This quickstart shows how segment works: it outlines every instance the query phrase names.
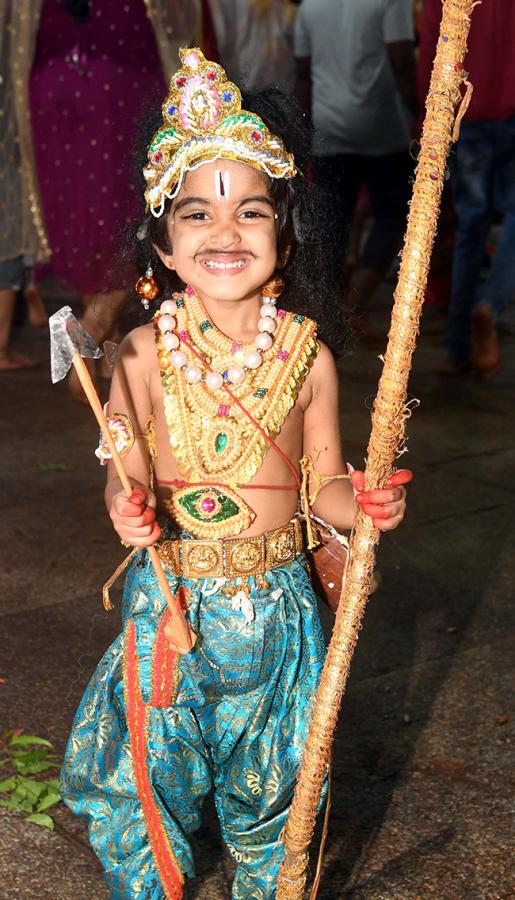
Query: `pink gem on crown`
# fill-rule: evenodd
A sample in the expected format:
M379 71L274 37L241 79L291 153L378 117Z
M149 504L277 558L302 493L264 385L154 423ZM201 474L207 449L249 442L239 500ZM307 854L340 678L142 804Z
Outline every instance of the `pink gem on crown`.
M289 352L285 349L281 349L277 354L277 359L283 361L287 360L289 356Z
M283 319L286 315L286 311L283 309L278 309L277 312L277 317L281 319Z
M222 416L229 416L230 412L230 406L224 405L220 405L217 411L217 415Z

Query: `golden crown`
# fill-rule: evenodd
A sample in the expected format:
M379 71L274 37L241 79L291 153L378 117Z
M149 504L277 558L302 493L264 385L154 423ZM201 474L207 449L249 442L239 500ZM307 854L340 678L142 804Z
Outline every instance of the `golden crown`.
M148 151L148 164L143 171L146 182L145 198L152 214L158 218L162 213L166 199L175 197L181 187L186 172L204 163L220 158L228 158L243 162L263 171L273 178L292 178L297 172L292 154L288 153L281 139L271 133L258 115L241 109L241 95L237 86L227 80L226 73L220 65L206 60L199 48L179 50L182 66L172 78L169 93L163 106L163 125L154 136Z

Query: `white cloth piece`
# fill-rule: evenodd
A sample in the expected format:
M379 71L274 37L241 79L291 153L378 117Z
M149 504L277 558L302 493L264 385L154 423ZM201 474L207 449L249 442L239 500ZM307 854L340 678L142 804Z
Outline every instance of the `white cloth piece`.
M245 620L244 624L247 625L254 621L255 617L255 608L252 600L242 588L233 596L232 607L234 610L243 612Z
M204 586L201 590L202 595L208 597L213 595L219 592L226 582L226 578L217 578L213 580L212 586L208 587Z

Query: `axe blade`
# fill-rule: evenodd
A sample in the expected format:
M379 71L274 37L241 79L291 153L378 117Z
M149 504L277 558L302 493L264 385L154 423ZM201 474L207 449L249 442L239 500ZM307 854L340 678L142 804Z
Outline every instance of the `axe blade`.
M98 358L102 356L102 352L93 339L74 316L69 306L64 306L50 317L49 321L51 350L51 379L54 384L66 376L73 363L73 359L76 353L86 358Z

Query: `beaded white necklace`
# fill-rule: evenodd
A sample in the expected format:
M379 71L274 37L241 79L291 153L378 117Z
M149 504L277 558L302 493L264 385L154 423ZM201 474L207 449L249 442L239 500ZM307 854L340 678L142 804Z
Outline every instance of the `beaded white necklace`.
M236 363L228 366L223 372L215 371L204 371L194 363L188 364L187 355L180 349L181 335L176 333L177 321L175 317L177 306L175 299L167 299L161 304L157 325L162 335L163 346L170 351L170 362L177 370L183 370L187 383L194 384L204 380L207 386L214 390L222 388L225 382L237 385L243 382L248 371L258 369L263 361L262 353L272 346L274 333L277 327L276 297L262 296L261 301L260 315L257 326L258 331L254 340L254 347L246 352L240 365ZM233 341L232 354L241 356L241 345ZM195 297L195 291L188 286L183 293L188 297Z

